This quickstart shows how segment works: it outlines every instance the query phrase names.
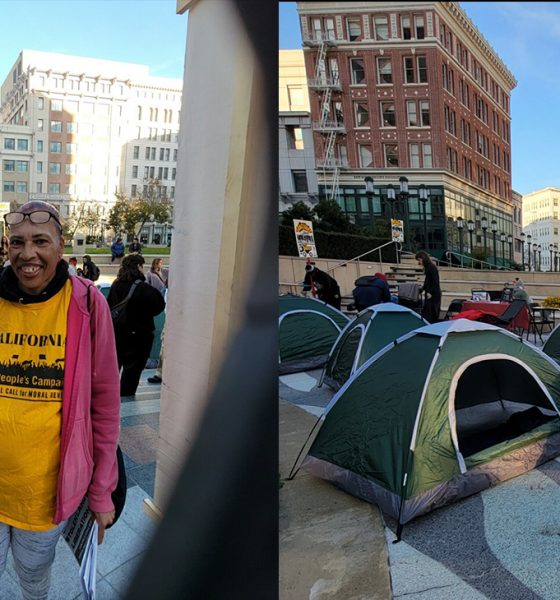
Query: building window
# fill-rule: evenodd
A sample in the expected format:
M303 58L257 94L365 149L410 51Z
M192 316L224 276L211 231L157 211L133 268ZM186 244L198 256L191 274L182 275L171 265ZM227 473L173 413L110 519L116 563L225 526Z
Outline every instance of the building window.
M51 121L51 132L62 132L62 122L60 121Z
M36 166L36 172L39 173L43 173L43 162L41 161L37 161Z
M420 168L420 163L419 144L415 143L409 145L409 150L410 168Z
M172 175L171 179L174 180L176 179L176 168L173 168L172 171Z
M399 167L398 152L398 146L394 144L384 144L385 167Z
M163 179L169 179L169 169L170 168L167 167L163 168Z
M18 181L17 183L16 181L16 192L19 193L27 193L28 189L27 186L27 182L22 182Z
M423 167L426 168L430 168L433 166L432 163L432 150L431 143L423 143L422 146L422 150L423 154L422 158L423 162Z
M42 182L37 182L37 193L42 193L43 188L42 186Z
M77 130L77 124L71 121L68 121L66 124L66 129L67 133L75 133Z
M369 127L369 112L366 104L360 103L355 103L355 117L356 127Z
M149 168L150 167L146 166L144 168L144 175L143 179L146 180L149 178Z
M416 101L412 100L413 101L407 101L406 105L407 111L407 127L414 127L418 126L417 112L417 108Z
M37 122L37 127L38 131L43 131L44 127L44 123L43 119L38 119Z
M424 17L423 15L415 15L414 18L415 31L416 35L416 39L420 40L425 38Z
M6 192L14 192L15 190L15 182L13 181L5 181L3 184L3 191Z
M29 162L27 161L18 161L20 160L16 161L16 171L19 172L28 172L29 168Z
M155 168L156 167L153 166L149 167L149 178L150 180L154 179L155 175Z
M145 152L145 159L149 160L150 156L150 147L146 147Z
M165 151L164 155L164 159L167 163L170 159L170 148L166 148ZM303 137L301 142L302 144L302 149L303 147Z
M378 74L378 84L392 84L392 66L391 59L387 58L377 58Z
M43 110L44 108L44 99L43 97L39 97L38 99L38 103L37 105L39 110Z
M420 103L421 125L423 127L430 127L430 116L429 101L423 99Z
M11 172L15 171L15 161L13 160L4 160L3 163L3 170L6 172Z
M58 183L49 183L48 187L49 193L50 194L59 194L60 192L60 184Z
M133 149L133 159L138 159L139 157L139 146L134 146Z
M18 139L17 142L17 149L21 151L28 151L29 145L29 143L27 139Z
M414 57L404 57L404 67L405 83L409 84L410 83L415 83L414 61Z
M173 152L173 161L176 162L177 160L177 149L174 149Z
M43 141L41 140L37 140L37 152L43 152Z
M70 154L68 155L75 154L76 152L76 144L72 143L66 143L66 154Z
M138 178L138 167L137 165L133 165L132 170L132 178Z
M346 167L348 166L347 150L346 145L340 144L338 146L338 156L340 165Z
M170 189L170 198L173 199L174 199L175 195L175 186L171 186Z
M59 175L61 172L61 164L59 163L49 163L49 173L55 175Z
M395 106L393 102L381 102L381 127L396 127L395 110Z
M53 99L52 101L51 99L51 111L61 111L62 109L62 100Z
M294 188L295 193L301 193L308 192L308 186L306 172L304 171L299 171L293 170L292 173Z
M363 145L359 145L359 155L360 167L363 168L373 167L373 154L370 147Z
M387 40L389 36L388 21L387 16L375 16L374 19L374 27L375 39L380 40Z
M156 152L157 148L155 147L151 147L150 158L152 160L156 160Z
M428 81L427 74L427 70L426 57L423 55L418 55L417 58L418 82L421 83L425 83Z
M4 141L4 149L13 150L15 150L15 138L5 138Z
M361 20L360 17L352 17L347 19L347 23L348 37L349 41L353 41L360 40L362 36Z
M411 35L410 18L409 16L402 16L401 18L402 36L404 40L409 40L411 39Z
M131 195L132 197L136 197L137 193L137 186L136 184L132 184L131 187Z
M353 58L350 59L351 77L351 82L353 85L362 84L366 84L365 76L364 63L363 59Z
M60 142L51 142L50 145L50 152L53 153L61 153L62 151L62 143Z
M303 150L304 148L303 137L301 128L296 126L286 126L286 130L288 145L288 149Z

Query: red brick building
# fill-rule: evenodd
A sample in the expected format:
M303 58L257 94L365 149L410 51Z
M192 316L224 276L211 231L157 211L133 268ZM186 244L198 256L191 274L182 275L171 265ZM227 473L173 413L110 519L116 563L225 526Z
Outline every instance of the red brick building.
M349 217L357 223L374 226L376 220L385 220L392 213L405 221L406 247L411 250L426 246L437 255L448 249L460 251L456 217L474 223L473 247L482 246L482 224L495 221L498 233L513 234L511 189L510 94L516 83L514 77L456 2L298 2L310 99L320 194L336 198ZM398 196L394 204L387 200L390 183L397 187L402 176L408 178L409 196ZM429 189L425 222L418 191L422 183ZM373 194L366 194L365 177L374 178ZM466 225L462 251L471 250Z

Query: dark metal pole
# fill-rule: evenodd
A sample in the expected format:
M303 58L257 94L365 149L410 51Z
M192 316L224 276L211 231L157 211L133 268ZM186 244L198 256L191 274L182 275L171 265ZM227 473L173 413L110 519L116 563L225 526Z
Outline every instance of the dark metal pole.
M497 259L496 240L496 231L493 231L493 247L494 261L494 265L496 269L497 267Z

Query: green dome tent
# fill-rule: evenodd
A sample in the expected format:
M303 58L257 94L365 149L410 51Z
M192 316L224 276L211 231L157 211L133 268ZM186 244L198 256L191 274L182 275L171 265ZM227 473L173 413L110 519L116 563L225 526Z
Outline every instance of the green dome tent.
M560 324L553 329L548 338L544 344L542 349L544 353L545 353L556 361L560 363Z
M320 428L302 465L307 471L333 482L352 494L379 505L381 509L398 520L398 538L404 524L419 515L523 473L560 454L560 366L538 349L512 333L486 324L460 319L426 326L404 335L368 360L335 395L325 410Z
M317 299L291 295L279 296L279 370L280 374L290 373L317 368L324 366L330 351L341 331L349 323L349 318L333 307Z
M342 332L332 349L325 367L320 385L324 382L337 391L353 373L372 356L388 344L405 334L428 323L415 312L409 308L390 302L376 305L367 308L360 312L354 320L350 322Z

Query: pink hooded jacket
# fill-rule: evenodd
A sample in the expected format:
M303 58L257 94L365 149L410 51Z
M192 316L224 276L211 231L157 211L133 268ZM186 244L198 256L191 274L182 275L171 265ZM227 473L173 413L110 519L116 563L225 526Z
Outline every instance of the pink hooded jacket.
M72 291L68 312L63 392L60 464L57 487L56 510L52 523L59 523L73 514L83 498L87 493L90 508L96 512L109 512L114 509L111 494L117 483L118 475L116 452L120 429L120 388L113 327L108 304L99 290L90 282L71 275ZM89 284L89 311L87 302Z

